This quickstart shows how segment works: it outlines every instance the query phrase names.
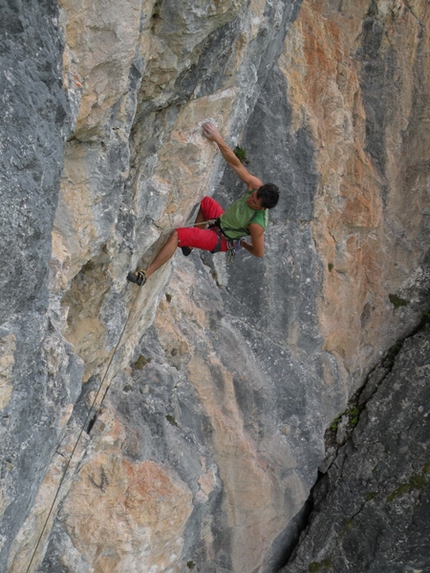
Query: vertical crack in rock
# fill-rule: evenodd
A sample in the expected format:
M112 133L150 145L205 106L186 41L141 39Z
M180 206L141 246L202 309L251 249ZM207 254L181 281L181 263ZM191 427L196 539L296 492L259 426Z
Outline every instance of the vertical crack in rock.
M105 326L101 320L101 310L110 289L109 278L107 274L107 264L101 259L97 260L93 259L84 265L81 270L72 281L69 289L63 297L62 304L67 313L67 329L64 335L72 345L75 351L85 363L85 373L84 382L91 376L103 361L100 352L104 353L106 344L104 340Z
M327 430L326 436L328 451L317 481L311 492L309 504L312 509L304 522L300 538L291 547L289 561L281 573L297 573L306 570L342 572L347 563L367 572L392 571L394 567L412 566L419 570L426 565L428 558L428 545L426 539L426 527L415 530L410 524L428 516L430 485L430 466L424 451L429 440L428 421L429 413L425 412L426 366L422 369L421 364L427 364L429 357L429 320L426 316L411 337L398 343L386 356L351 402L346 412L349 426L346 436L341 438L341 446L331 447L331 438L339 431L338 420L335 428ZM424 416L421 422L416 420L410 410L413 401ZM408 377L411 363L418 378L412 382ZM359 403L361 414L356 410Z

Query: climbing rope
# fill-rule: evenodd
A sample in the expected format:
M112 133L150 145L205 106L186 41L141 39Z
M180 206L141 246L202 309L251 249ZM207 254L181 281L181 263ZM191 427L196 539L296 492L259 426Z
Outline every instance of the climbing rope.
M71 453L68 459L51 505L40 534L38 538L25 573L29 573L31 566L48 524L50 518L52 514L71 463L82 436L91 416L112 363L123 337L125 331L130 317L138 298L139 291L137 291L118 340L109 360L107 367L99 385L98 389L89 409L87 415L78 435ZM112 383L109 383L101 400L95 415L100 412L103 402Z
M96 404L113 361L121 342L130 318L136 304L140 290L138 289L134 298L121 332L110 358L94 398L88 411L87 415L75 441L74 446L65 466L62 476L60 480L43 526L33 550L30 560L25 573L29 573L35 557L38 548L40 544L54 510L55 505L59 497L61 489L65 480L71 463L86 427L90 420L94 409L95 410L94 419L101 410L101 408L106 396L111 386L111 381L107 386L96 411L95 408ZM184 226L189 227L194 227L198 225L213 224L217 219L214 219ZM181 227L175 227L168 231L163 231L163 235ZM155 257L155 253L151 259L148 266L151 264Z
M58 485L52 502L40 534L39 535L31 556L28 566L25 573L29 573L37 551L49 522L64 482L71 463L86 427L91 418L94 409L106 378L121 342L129 320L137 301L140 291L138 288L136 293L117 342L112 353L107 366L96 393L83 424L75 441L74 446L65 466L62 476ZM107 386L99 405L95 412L94 417L100 412L103 402L111 385L111 381ZM155 253L151 259L150 264L155 257Z
M172 227L166 231L161 228L157 226L162 232L161 234L164 234L171 233L176 230L182 228L192 228L196 226L205 225L212 225L219 219L217 218L213 219L207 220L206 221L196 222L191 224L179 226Z

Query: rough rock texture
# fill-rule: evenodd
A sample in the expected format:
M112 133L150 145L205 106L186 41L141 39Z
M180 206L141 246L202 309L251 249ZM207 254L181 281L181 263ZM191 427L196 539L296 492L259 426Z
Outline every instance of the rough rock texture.
M1 195L2 251L0 358L0 404L2 417L0 569L13 573L183 572L194 569L211 573L271 573L283 566L299 531L306 501L324 456L324 431L390 346L413 329L428 306L428 192L429 6L421 2L234 0L218 2L156 0L28 2L2 1L1 90L3 106ZM251 172L281 185L281 202L272 214L263 260L241 253L230 267L223 256L194 253L185 260L180 252L141 289L125 282L126 272L140 261L146 266L173 228L192 219L196 203L209 193L226 206L244 190L228 171L215 147L201 136L201 123L214 120L232 147L238 143L246 149Z
M29 511L81 388L82 367L81 362L55 326L55 309L48 314L48 266L50 258L51 234L63 161L63 134L67 108L61 81L61 36L58 24L58 10L52 2L29 1L23 6L13 2L1 2L0 37L0 97L2 102L0 171L2 271L0 281L0 385L1 421L0 569L5 572L9 549Z
M381 348L388 347L401 335L407 333L422 311L423 292L428 288L427 267L424 258L428 249L428 110L429 92L427 87L429 72L429 6L421 2L333 2L328 0L304 3L298 19L288 36L280 64L289 81L288 90L293 111L292 123L295 128L303 127L311 133L318 151L315 155L316 168L319 174L318 189L315 198L313 228L315 240L324 265L323 292L318 309L325 349L335 355L357 381L363 382L363 370L378 359ZM403 306L396 304L401 297Z
M428 326L424 331L405 341L392 370L383 380L375 393L367 403L350 440L339 451L336 460L314 490L315 507L311 517L311 524L292 561L282 571L286 573L301 573L305 571L338 572L357 571L373 573L416 571L425 572L429 571L430 499L430 414L429 405L430 331Z

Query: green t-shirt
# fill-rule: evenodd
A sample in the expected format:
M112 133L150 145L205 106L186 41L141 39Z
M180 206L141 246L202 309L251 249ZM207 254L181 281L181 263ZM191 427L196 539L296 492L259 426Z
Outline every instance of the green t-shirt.
M260 210L253 209L246 204L246 201L250 195L255 190L250 190L245 193L245 195L234 202L220 218L220 223L222 231L228 238L237 239L250 235L247 226L251 223L256 223L262 226L265 231L268 223L268 209Z

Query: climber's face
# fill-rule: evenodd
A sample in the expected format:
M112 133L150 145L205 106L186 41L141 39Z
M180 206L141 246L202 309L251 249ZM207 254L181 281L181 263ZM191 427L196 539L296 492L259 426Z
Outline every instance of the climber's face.
M254 191L248 198L246 202L248 206L255 210L264 210L264 207L261 206L261 201L257 196L258 191Z

